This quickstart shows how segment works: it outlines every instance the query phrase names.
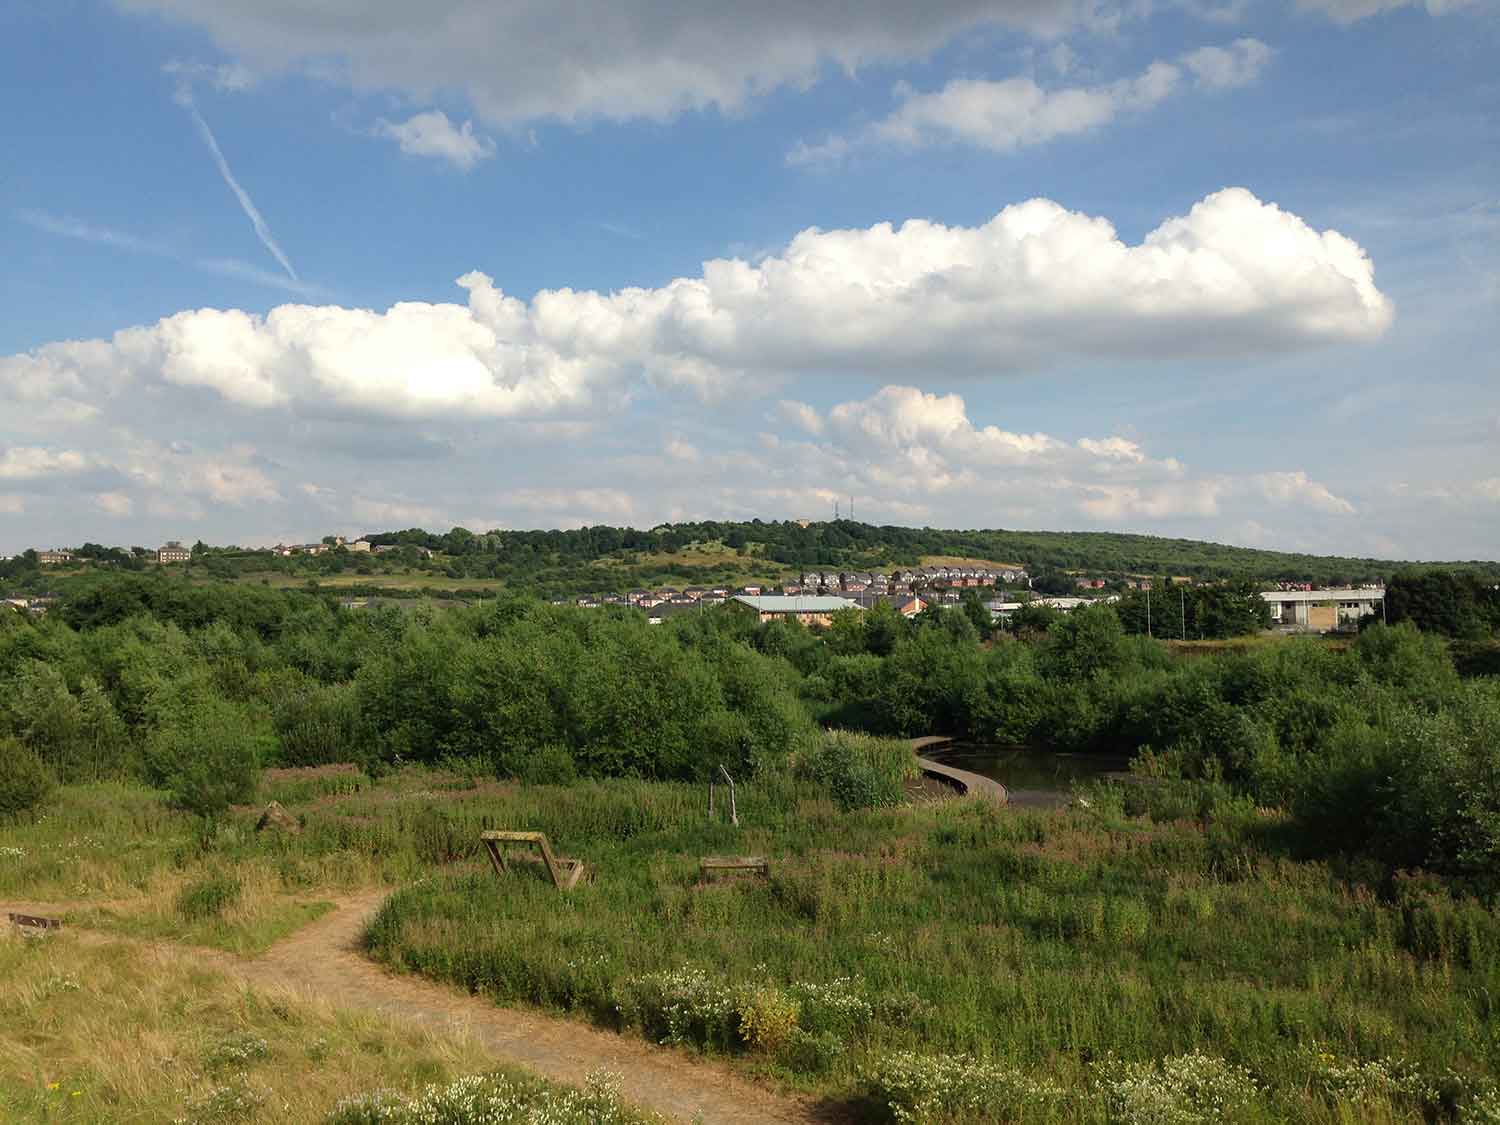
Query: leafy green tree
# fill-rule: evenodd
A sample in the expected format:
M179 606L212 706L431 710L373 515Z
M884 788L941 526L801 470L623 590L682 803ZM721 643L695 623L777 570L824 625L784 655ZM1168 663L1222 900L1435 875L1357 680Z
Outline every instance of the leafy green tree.
M149 778L168 792L175 806L210 820L222 815L231 805L253 801L258 783L262 748L268 739L258 736L243 709L210 694L200 694L197 698L181 701L171 719L153 734L145 752Z
M1432 570L1403 570L1394 575L1386 587L1385 598L1386 617L1391 624L1409 621L1423 631L1469 640L1492 636L1500 627L1500 592L1492 575L1487 578L1473 572L1448 572Z
M834 655L856 655L866 651L867 643L864 611L856 608L839 609L830 615L829 625L823 636L827 647Z
M872 654L883 657L889 655L903 637L910 635L909 622L888 602L879 602L864 615L865 650Z
M1121 664L1124 633L1119 619L1112 606L1105 604L1079 606L1063 616L1050 627L1043 652L1044 670L1055 679L1088 679L1100 673L1112 672Z
M977 591L967 588L962 595L961 607L964 614L973 625L979 638L989 638L993 628L991 613L984 605Z
M14 738L0 736L0 818L13 819L22 815L32 813L44 803L55 787L55 778L42 760L31 750Z

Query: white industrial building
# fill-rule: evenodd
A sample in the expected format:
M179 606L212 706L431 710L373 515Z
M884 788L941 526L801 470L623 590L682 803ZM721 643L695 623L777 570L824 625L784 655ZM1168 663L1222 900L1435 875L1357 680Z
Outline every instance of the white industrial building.
M1273 625L1288 631L1326 632L1355 623L1363 617L1383 613L1384 587L1365 588L1336 588L1317 590L1280 590L1263 592L1261 596L1270 604Z

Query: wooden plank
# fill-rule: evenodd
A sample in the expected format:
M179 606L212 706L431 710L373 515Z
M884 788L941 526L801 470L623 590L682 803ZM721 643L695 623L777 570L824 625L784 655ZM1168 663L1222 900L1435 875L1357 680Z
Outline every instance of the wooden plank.
M741 856L739 857L704 857L700 859L700 871L705 874L715 871L757 871L763 875L769 876L769 860L762 856Z
M45 930L61 929L63 923L61 919L50 918L16 913L8 913L8 920L13 924L21 927Z
M492 831L481 832L480 836L498 876L509 872L500 844L523 844L534 848L539 854L540 862L544 864L553 883L558 889L566 890L571 889L581 880L587 868L583 861L556 856L552 849L545 833L526 831Z
M506 874L508 870L505 860L497 842L482 838L488 855L497 876Z

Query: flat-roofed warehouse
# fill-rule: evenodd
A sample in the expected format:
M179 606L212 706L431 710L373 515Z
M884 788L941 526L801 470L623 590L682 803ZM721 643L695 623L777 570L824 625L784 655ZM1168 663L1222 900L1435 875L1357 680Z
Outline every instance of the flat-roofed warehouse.
M779 618L792 618L805 625L829 626L832 613L842 609L859 609L858 603L850 599L834 596L742 595L734 597L729 603L730 607L743 612L756 612L759 621L764 622Z
M1362 617L1381 613L1385 592L1382 587L1365 588L1336 588L1317 590L1282 590L1262 592L1261 597L1270 604L1273 625L1288 631L1327 632L1358 622Z

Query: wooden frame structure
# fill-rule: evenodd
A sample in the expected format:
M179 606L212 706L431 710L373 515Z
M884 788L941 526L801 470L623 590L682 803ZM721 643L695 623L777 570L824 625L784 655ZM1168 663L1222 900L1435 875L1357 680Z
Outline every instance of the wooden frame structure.
M700 858L700 874L706 876L718 872L750 872L758 874L763 878L769 878L769 860L763 856L709 856Z
M569 890L576 886L585 876L587 869L584 861L555 856L545 834L540 832L520 831L484 831L480 836L497 875L507 874L509 870L501 848L502 844L517 844L528 845L536 849L554 884L559 890Z

